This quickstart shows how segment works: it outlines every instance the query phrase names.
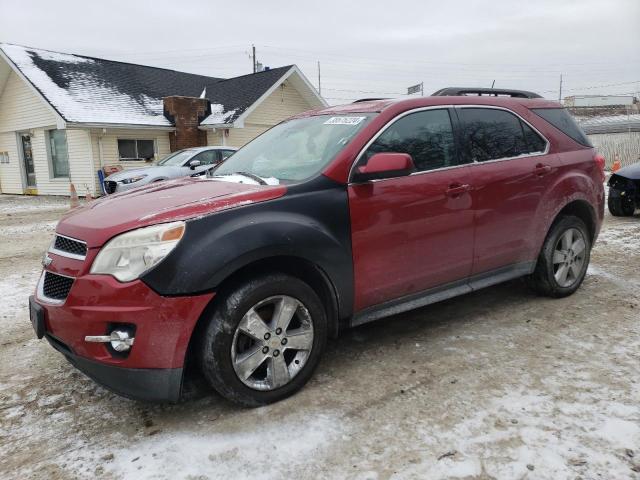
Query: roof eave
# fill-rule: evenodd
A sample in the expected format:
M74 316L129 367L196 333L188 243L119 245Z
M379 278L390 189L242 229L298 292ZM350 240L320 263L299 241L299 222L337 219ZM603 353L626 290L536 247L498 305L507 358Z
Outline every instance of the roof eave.
M97 128L120 129L152 130L175 131L175 127L172 126L137 124L102 123L98 122L67 122L66 124L67 128Z
M208 124L204 125L202 124L198 126L198 129L203 130L227 129L230 128L242 128L243 125L241 126L236 125L235 122L230 124L226 123L222 124Z
M43 101L48 109L51 111L56 119L56 124L58 128L63 128L67 122L61 113L30 80L4 51L0 46L0 58L6 62L10 67L35 95Z

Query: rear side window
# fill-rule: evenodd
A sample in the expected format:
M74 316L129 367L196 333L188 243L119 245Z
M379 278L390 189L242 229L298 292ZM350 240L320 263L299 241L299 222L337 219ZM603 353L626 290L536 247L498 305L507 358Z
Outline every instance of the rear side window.
M541 153L545 151L547 142L527 124L514 114L504 110L487 108L464 108L459 110L459 114L464 126L464 144L467 151L467 155L472 161L481 162Z
M464 125L464 140L467 151L472 161L480 162L513 157L528 153L528 149L521 123L518 117L504 110L481 108L463 108L458 111Z
M417 171L431 170L457 165L457 157L451 120L448 111L444 109L437 109L413 113L402 117L385 130L370 146L364 154L362 163L366 163L372 155L383 152L406 153L412 156Z
M575 141L585 146L591 147L593 146L590 141L566 109L562 108L546 108L544 109L532 109L533 112L560 130Z
M526 144L528 149L528 153L541 153L545 151L546 147L546 141L538 134L528 125L524 122L520 121L523 131Z

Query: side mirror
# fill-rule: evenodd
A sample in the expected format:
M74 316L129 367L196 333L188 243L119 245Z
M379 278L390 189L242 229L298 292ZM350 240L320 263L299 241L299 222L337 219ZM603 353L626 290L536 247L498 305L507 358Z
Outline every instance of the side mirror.
M376 153L368 160L367 164L357 167L356 174L353 179L359 182L363 182L375 179L399 177L409 175L415 171L415 167L411 155L404 153L385 153Z
M201 164L200 160L198 160L194 159L189 162L189 166L191 170L193 170L197 167L201 165Z

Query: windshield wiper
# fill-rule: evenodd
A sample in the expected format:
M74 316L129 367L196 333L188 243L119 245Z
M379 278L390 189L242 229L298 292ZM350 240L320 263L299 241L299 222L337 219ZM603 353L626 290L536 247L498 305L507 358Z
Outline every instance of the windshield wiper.
M236 174L244 176L253 180L257 182L261 185L267 185L267 183L263 178L256 175L252 173L248 172L240 171L242 172L233 172Z

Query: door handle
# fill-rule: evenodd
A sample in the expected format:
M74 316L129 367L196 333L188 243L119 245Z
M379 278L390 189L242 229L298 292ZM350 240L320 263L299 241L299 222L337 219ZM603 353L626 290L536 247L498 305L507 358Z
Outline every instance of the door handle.
M453 198L457 197L471 190L471 185L467 184L454 183L449 185L449 186L445 192L446 195Z
M539 176L543 176L551 172L552 168L551 166L542 164L543 163L540 163L535 166L535 171L534 169L535 174Z

